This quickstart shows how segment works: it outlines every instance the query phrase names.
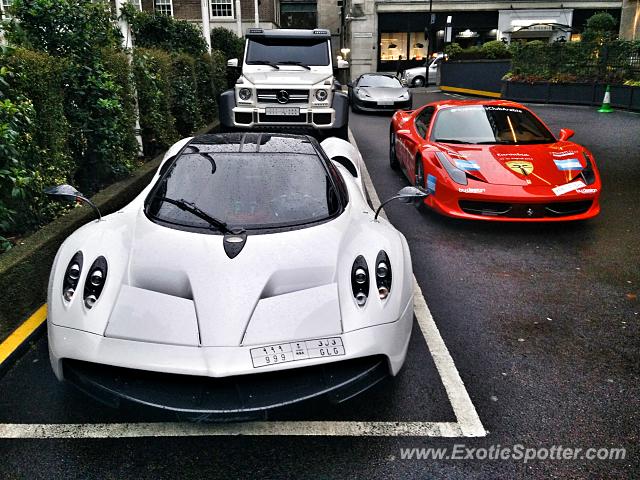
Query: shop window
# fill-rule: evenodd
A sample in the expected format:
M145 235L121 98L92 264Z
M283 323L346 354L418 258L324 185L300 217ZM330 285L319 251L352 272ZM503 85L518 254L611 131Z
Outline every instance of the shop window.
M409 44L409 59L419 61L424 60L427 54L427 43L424 32L414 32L409 34L410 35Z
M381 33L380 46L380 61L388 61L399 60L400 56L404 59L406 59L408 54L408 38L409 34L406 32L401 32L397 33Z

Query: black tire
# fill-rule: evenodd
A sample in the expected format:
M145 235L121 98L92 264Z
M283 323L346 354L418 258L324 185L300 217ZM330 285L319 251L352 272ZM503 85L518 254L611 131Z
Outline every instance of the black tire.
M352 102L351 105L351 111L354 113L359 113L360 111L360 110L356 104L354 103L356 102Z
M413 79L411 84L413 88L414 87L421 87L425 86L425 80L422 76L418 76Z
M396 154L395 145L395 134L392 128L390 131L389 144L390 142L389 153L389 161L391 169L396 170L400 167L398 161Z
M422 158L419 155L416 159L415 171L414 182L414 186L418 187L422 189L426 189L426 180ZM424 210L425 205L423 200L419 200L414 203L414 206L419 210Z

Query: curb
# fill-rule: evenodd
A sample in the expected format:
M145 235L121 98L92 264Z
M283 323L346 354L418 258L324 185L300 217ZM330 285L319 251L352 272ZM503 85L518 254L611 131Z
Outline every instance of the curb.
M0 333L0 342L4 341L27 317L45 303L50 269L59 246L70 234L84 224L94 219L94 212L89 206L76 207L67 214L53 221L22 241L16 246L0 257ZM153 176L165 153L165 151L143 165L130 176L100 191L91 199L105 215L116 211L128 204L148 183ZM205 133L217 127L220 123L216 120L193 135Z

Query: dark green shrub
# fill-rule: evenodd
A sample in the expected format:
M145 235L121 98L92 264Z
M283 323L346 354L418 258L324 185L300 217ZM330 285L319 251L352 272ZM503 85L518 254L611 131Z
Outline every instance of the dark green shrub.
M244 55L244 49L245 43L243 39L239 37L233 32L223 27L216 27L211 30L211 41L212 49L220 51L225 56L225 61L231 58L238 58L241 62Z
M496 59L509 58L511 55L507 45L504 42L497 40L487 42L482 45L481 50L485 58L490 59Z
M444 52L448 57L450 59L455 60L457 57L463 50L461 46L458 43L454 42L444 48Z
M229 88L227 75L228 75L225 56L223 52L214 49L211 54L212 60L212 74L215 90L216 98L223 92Z
M605 12L601 12L593 15L587 20L585 28L582 34L582 40L586 42L602 43L615 38L617 31L617 21L613 16Z
M68 151L69 126L64 113L63 75L66 62L43 53L17 48L6 60L15 73L10 82L12 90L26 96L33 104L33 131L27 155L22 161L31 178L26 188L26 202L21 202L17 207L18 214L14 223L15 231L22 232L49 221L65 209L60 203L49 201L42 192L45 187L68 182L72 178L75 171L75 165Z
M138 11L128 3L123 9L124 16L129 21L134 38L135 47L161 49L170 52L187 53L194 56L198 56L207 52L207 45L199 27L184 20L178 20L167 15Z
M163 50L135 48L133 58L133 65L137 91L141 130L145 155L152 156L173 144L178 138L178 134L175 128L175 119L172 113L172 86L171 82L172 68L172 60L169 54Z
M195 66L197 86L198 102L202 119L205 124L211 123L216 116L217 110L216 93L213 75L213 68L212 57L208 53L200 56L195 59Z
M203 124L198 103L198 92L195 67L195 61L192 56L185 54L178 54L173 57L172 62L172 72L171 76L172 90L172 112L176 120L176 128L180 136L184 137L188 136Z

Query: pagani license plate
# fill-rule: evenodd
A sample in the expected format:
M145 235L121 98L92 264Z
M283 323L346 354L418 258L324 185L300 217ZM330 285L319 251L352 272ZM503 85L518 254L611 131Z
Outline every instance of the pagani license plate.
M327 358L335 356L345 355L345 349L341 337L330 337L296 342L290 342L271 345L250 349L253 366L255 368L300 360L319 358Z
M268 107L264 110L267 116L298 116L300 112L299 113L299 108L295 107Z
M377 102L378 105L383 106L389 106L394 104L394 101L388 100L381 100Z

